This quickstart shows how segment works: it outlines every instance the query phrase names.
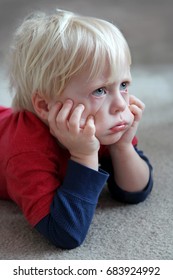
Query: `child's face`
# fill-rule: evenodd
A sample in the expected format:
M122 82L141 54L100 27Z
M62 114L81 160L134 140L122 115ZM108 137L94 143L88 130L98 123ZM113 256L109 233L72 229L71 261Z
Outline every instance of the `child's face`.
M124 66L124 70L121 75L117 78L110 84L107 83L108 79L108 73L106 70L94 80L87 82L89 74L86 70L71 79L58 101L64 102L67 98L73 100L75 106L80 103L80 104L84 104L85 108L80 123L81 127L84 126L86 120L89 115L93 115L94 116L96 131L96 136L99 140L101 144L105 145L109 145L117 142L132 123L133 117L128 107L129 103L129 98L128 87L130 83L131 79L130 70L129 66Z

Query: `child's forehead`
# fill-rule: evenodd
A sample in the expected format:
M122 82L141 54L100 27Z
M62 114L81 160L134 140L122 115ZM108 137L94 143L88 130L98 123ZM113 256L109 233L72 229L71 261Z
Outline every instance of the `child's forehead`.
M70 80L70 84L73 85L81 84L85 87L92 89L97 88L115 83L118 83L123 81L127 81L131 82L131 78L130 67L127 63L126 65L122 65L121 69L117 68L117 71L113 70L109 67L105 67L102 71L98 71L100 72L94 74L94 76L90 76L90 69L86 69L77 74L73 77Z
M123 63L120 65L115 65L105 66L105 68L101 69L100 70L97 74L97 72L92 76L90 76L90 72L88 71L87 71L83 73L83 78L85 75L86 80L92 84L93 83L98 83L98 84L102 82L105 84L109 84L111 83L118 82L121 80L130 80L131 82L131 78L130 65L127 63Z

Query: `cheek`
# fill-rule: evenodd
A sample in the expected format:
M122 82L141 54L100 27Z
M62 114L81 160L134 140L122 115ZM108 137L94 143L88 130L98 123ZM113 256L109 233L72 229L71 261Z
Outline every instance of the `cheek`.
M102 134L104 130L108 127L109 117L107 113L106 115L105 108L100 108L95 115L95 121L96 133L97 135Z
M134 116L131 112L128 106L126 108L121 114L122 119L126 120L130 126L131 125L132 125L134 118Z
M84 123L89 115L91 115L95 117L93 118L97 118L97 115L100 115L100 112L103 104L103 100L102 102L96 100L92 100L89 102L83 103L85 107L85 109L82 115L81 120Z
M124 112L124 114L128 116L130 119L133 115L130 110L129 107L130 106L127 106Z
M126 93L125 98L125 102L126 100L127 105L129 105L129 94Z

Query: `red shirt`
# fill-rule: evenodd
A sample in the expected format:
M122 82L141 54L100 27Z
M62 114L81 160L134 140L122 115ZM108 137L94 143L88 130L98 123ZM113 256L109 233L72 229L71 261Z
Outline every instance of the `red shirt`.
M0 199L11 199L18 205L31 225L35 225L50 212L50 206L57 188L61 185L65 176L67 164L70 157L69 152L58 145L56 139L50 134L49 129L40 119L32 113L27 111L17 112L14 113L11 108L0 107ZM136 138L134 138L133 143L135 146L136 142ZM103 154L104 146L101 149L101 154Z
M49 213L49 209L55 192L62 183L65 175L67 163L70 155L65 149L60 148L56 141L56 139L51 135L47 126L33 114L27 111L17 113L13 113L12 109L0 107L0 198L5 199L11 199L17 203L30 223L34 225L46 215Z

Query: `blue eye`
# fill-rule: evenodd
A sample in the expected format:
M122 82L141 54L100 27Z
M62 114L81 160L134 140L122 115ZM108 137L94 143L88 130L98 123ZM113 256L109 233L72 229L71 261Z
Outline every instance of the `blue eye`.
M128 82L125 82L121 83L120 87L120 91L124 91L127 90L128 84Z
M106 89L104 88L100 88L96 89L93 93L92 91L92 95L97 96L95 97L100 97L105 95L106 93Z

